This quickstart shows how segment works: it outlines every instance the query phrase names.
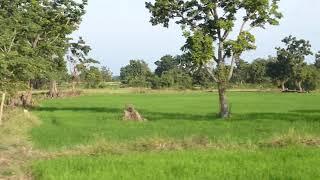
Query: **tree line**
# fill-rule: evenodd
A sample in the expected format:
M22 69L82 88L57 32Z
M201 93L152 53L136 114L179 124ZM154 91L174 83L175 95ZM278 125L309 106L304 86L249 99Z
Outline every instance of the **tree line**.
M276 47L277 57L270 56L266 58L259 58L254 60L250 63L242 59L235 61L234 70L229 85L232 86L251 84L257 86L262 85L278 87L283 91L294 90L302 92L315 90L320 84L320 52L316 53L313 65L306 62L306 56L313 55L309 41L290 36L283 39L284 47ZM120 69L120 78L122 83L131 87L147 87L155 89L167 88L188 89L197 87L204 88L212 88L218 86L211 75L215 71L209 72L205 66L200 66L196 64L187 52L186 54L174 56L170 55L166 55L155 62L156 68L154 72L152 72L145 61L141 60L131 60L130 64ZM227 69L231 68L229 65Z

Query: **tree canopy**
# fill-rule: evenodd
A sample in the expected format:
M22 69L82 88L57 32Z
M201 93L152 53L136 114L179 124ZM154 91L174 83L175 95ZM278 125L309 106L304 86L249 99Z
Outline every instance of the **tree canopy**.
M181 26L184 33L188 38L185 49L192 53L193 60L201 65L213 60L215 64L214 70L217 71L212 75L219 86L220 104L220 113L221 117L228 117L230 114L228 103L225 94L228 82L232 78L235 61L239 60L242 53L248 50L255 49L255 36L249 31L254 28L264 28L268 25L279 25L279 20L282 16L278 9L278 4L279 0L231 0L233 1L217 0L213 1L209 0L155 0L155 2L146 2L146 8L150 10L151 16L150 21L153 25L157 25L161 24L165 27L169 27L170 21L173 21ZM237 30L236 24L241 20L241 25L235 39L231 34ZM227 60L230 60L230 68L227 67ZM211 50L215 50L212 54Z

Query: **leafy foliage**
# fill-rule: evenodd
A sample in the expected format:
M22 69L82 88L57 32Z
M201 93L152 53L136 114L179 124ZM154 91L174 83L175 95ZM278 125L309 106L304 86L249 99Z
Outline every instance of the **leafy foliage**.
M177 67L178 65L177 59L174 57L170 55L167 55L163 56L160 60L155 62L155 64L157 67L155 70L155 74L160 77L164 72L171 70Z
M248 68L248 82L253 83L262 83L268 81L267 72L267 67L268 61L267 61L263 59L257 59L253 61Z
M190 35L186 34L187 40L185 44L182 48L183 51L186 51L188 56L193 60L194 64L201 66L205 65L206 64L212 59L214 51L213 48L213 41L211 37L204 34L202 31L198 30L199 31L195 31L193 35Z
M99 68L97 67L92 66L88 68L89 69L85 71L81 74L82 78L86 83L86 87L89 88L98 88L101 82L102 84L103 80L103 76Z
M275 80L279 80L283 84L287 82L291 79L291 80L296 82L299 87L300 91L302 91L301 83L307 78L306 65L305 61L305 57L312 54L310 42L305 40L301 39L300 40L292 36L284 38L282 42L287 46L283 48L277 47L277 60L270 66L269 70L271 77Z
M320 50L317 54L316 52L315 59L315 64L314 64L317 69L320 69Z
M85 12L85 7L88 0L78 1L70 0L58 1L36 0L38 1L12 0L4 0L0 2L0 23L2 28L0 30L0 59L1 63L0 74L4 74L0 79L1 82L6 82L1 85L1 90L8 91L15 91L22 90L19 86L29 84L29 83L36 79L59 79L66 74L66 64L64 57L69 44L69 35L77 29ZM13 88L15 86L18 88Z
M141 60L131 60L129 64L129 65L126 66L121 68L120 73L120 78L122 83L130 86L137 87L148 87L149 85L147 82L147 78L151 76L151 71L148 66L148 65L145 61Z
M187 39L186 45L183 49L191 54L191 58L195 63L201 66L208 65L211 59L215 63L216 67L212 69L212 77L218 84L220 98L220 115L223 117L229 117L230 115L228 103L225 94L229 82L233 75L234 65L235 61L239 60L242 53L248 50L255 49L255 40L254 35L250 33L250 29L255 28L264 28L268 25L278 25L282 15L278 10L278 0L236 0L232 1L218 0L214 1L208 0L155 0L155 2L146 2L146 8L150 11L151 15L150 22L154 25L161 25L168 27L171 20L180 25L185 32ZM239 33L238 32L234 40L231 35L235 30L235 25L238 21L236 20L241 20L241 25ZM227 65L227 59L231 59L230 69ZM214 44L218 46L215 49L213 46ZM247 29L248 24L250 28Z
M80 80L79 77L80 74L86 74L90 65L94 64L98 64L99 62L93 59L88 57L89 54L91 50L91 47L87 45L86 44L86 43L81 36L78 41L70 44L70 53L68 56L68 60L70 63L72 67L71 71L72 75L72 80L74 81L78 81Z
M104 66L101 68L101 70L102 78L104 82L109 82L113 81L113 76L112 78L113 74L112 72L108 67Z

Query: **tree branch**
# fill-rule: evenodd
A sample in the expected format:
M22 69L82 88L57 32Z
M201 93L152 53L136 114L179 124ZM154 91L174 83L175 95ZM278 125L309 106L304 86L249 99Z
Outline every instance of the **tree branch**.
M59 33L53 40L49 42L49 45L53 44L59 37L60 35Z
M239 60L240 56L237 54L233 54L232 56L231 65L228 77L229 82L230 81L233 75L234 70L235 66L234 68L235 61ZM244 30L245 26L248 21L249 20L244 20L241 26L240 31L238 37L239 37Z
M240 33L239 33L240 35L243 31L245 26L248 21L249 20L244 20L242 24L240 29Z
M234 67L235 61L239 58L234 56L233 56L231 61L231 65L228 77L229 82L230 81L233 75L234 70L235 66Z
M13 46L16 36L16 28L14 31L14 34L9 47L8 52L10 52Z
M37 35L33 43L32 44L32 48L36 48L38 44L38 43L40 40L41 39L40 34L37 34Z
M217 10L217 5L215 2L215 6L214 9L211 9L211 13L213 13L214 18L217 22L219 19L219 18ZM221 40L222 37L221 36L221 31L219 27L218 30L218 37L220 42Z
M216 83L220 82L218 80L210 70L208 67L205 67L205 68L207 71L209 73Z

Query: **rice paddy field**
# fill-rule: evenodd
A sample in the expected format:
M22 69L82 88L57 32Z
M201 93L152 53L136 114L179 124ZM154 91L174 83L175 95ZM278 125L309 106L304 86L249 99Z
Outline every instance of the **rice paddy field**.
M42 121L41 125L34 127L30 132L30 137L34 148L53 155L47 158L40 158L30 163L32 174L35 179L66 179L84 180L93 179L135 179L139 180L160 179L305 179L320 179L320 94L291 94L256 92L247 93L233 92L228 94L232 109L232 117L228 120L219 119L216 114L218 110L218 98L216 93L202 92L170 92L165 93L99 93L77 97L44 101L31 112ZM126 122L122 120L124 107L128 104L132 104L147 121L142 123Z

